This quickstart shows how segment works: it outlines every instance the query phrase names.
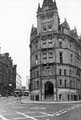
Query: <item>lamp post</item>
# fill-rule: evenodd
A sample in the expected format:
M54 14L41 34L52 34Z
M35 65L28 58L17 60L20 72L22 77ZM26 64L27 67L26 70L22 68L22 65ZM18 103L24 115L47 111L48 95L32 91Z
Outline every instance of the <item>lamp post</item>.
M13 85L10 83L9 86L10 87Z
M11 92L12 84L10 82L9 87L9 95L11 95L11 94L12 90Z

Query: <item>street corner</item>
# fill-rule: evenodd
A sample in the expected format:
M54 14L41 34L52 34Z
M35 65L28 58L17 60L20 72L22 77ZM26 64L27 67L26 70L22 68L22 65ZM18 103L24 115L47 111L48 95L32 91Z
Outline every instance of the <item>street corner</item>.
M81 110L77 110L75 111L71 114L70 115L68 120L81 120Z

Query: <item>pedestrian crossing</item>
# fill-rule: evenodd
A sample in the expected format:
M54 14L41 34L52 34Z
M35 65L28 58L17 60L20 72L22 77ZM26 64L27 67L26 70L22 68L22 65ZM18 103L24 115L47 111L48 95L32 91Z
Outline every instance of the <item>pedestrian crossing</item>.
M32 112L30 107L30 111L27 111L21 112L21 110L17 111L12 112L3 110L4 111L0 112L0 120L54 120L54 117L57 116L57 117L63 114L75 109L81 107L81 105L80 104L74 105L66 108L58 111L54 113L53 112L49 113L49 112L42 111L42 109L39 110L41 111L36 111L32 110ZM25 108L25 106L17 106L18 109L19 107L21 109L21 107ZM16 107L16 106L15 105L14 109Z
M18 99L16 98L9 98L7 99L3 98L2 100L2 104L0 100L0 105L4 106L4 109L1 110L0 108L0 120L54 120L55 117L57 117L61 116L66 113L78 108L81 107L81 104L75 104L63 107L63 110L61 106L61 109L59 108L60 109L55 111L55 109L53 113L52 109L53 110L53 106L50 105L49 108L50 106L51 110L49 109L50 110L46 110L48 109L48 105L44 104L46 105L36 104L38 105L34 104L22 104L16 100ZM5 108L6 106L6 110Z

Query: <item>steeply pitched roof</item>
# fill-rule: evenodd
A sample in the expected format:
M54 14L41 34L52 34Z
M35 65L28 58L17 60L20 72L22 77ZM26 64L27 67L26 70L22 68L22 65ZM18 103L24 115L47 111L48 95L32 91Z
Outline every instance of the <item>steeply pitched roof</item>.
M57 9L57 5L55 0L54 1L54 9Z
M68 29L70 28L68 23L66 19L65 20L62 24L62 26Z
M43 6L47 6L49 4L53 4L53 0L44 0L43 2Z
M41 9L40 6L40 4L39 2L37 11L38 13Z
M37 33L37 28L32 25L31 32L31 34L36 33Z
M49 6L49 8L57 9L56 1L54 0L54 3L53 0L44 0L42 6L43 8L47 6Z

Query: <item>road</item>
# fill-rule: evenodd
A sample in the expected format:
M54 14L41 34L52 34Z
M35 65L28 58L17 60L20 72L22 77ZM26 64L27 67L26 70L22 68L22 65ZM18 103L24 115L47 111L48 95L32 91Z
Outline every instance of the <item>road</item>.
M7 98L0 98L0 120L81 120L81 105L80 103L74 104L65 104L67 103L62 104L50 103L52 104L39 103L21 103L17 102L16 98L14 97L9 97ZM27 99L28 98L23 98L22 101L23 102L23 99Z

